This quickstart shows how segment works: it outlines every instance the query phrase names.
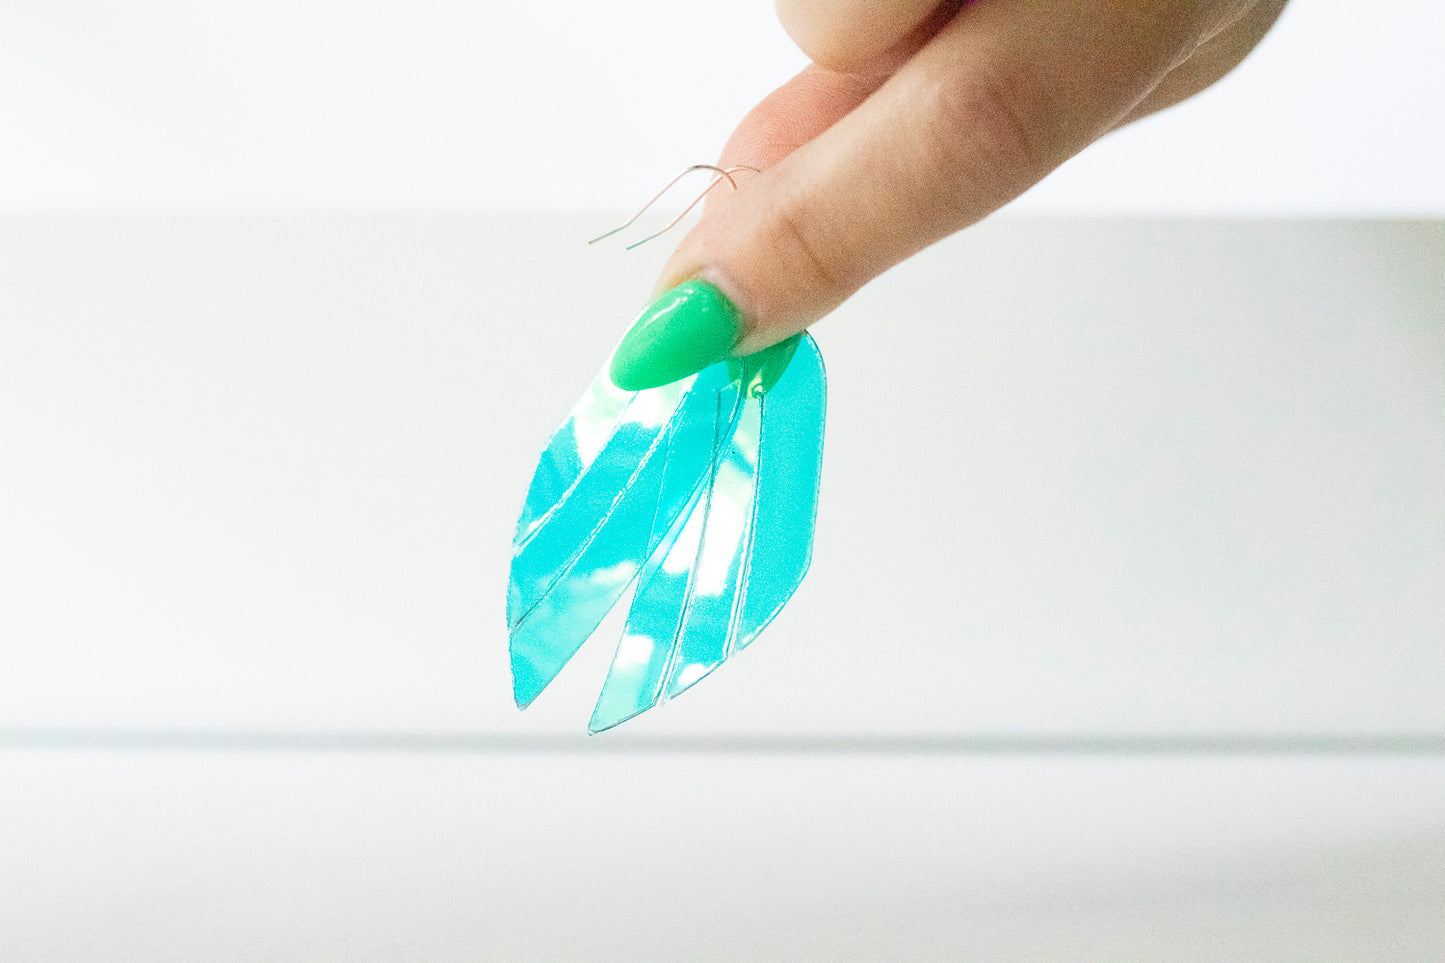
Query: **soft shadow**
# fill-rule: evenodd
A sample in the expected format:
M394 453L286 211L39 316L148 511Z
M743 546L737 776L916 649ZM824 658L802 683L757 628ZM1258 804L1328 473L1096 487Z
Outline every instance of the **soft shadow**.
M411 732L368 730L276 730L167 728L8 727L0 730L0 749L260 752L507 754L641 754L943 756L1008 755L1070 755L1093 756L1152 755L1346 755L1425 756L1445 755L1445 734L1418 733L1314 734L979 734L975 735L795 734L686 734L655 736L474 732Z

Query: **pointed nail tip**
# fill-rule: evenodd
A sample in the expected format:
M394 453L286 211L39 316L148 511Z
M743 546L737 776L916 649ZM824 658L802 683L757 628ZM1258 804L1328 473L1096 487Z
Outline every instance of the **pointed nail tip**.
M625 351L626 340L615 353L609 368L609 376L614 386L623 392L635 392L661 386L660 384L651 383L651 379L636 370L636 365L630 362Z
M608 372L613 382L622 391L637 391L659 387L686 378L726 358L742 336L742 321L734 305L714 284L694 278L681 283L657 296L640 314L617 347Z
M609 375L615 387L622 391L629 392L641 391L654 387L658 387L658 385L649 384L640 379L634 379L630 372L622 370L615 365L609 369Z
M615 387L622 391L629 392L636 392L658 388L668 385L697 373L691 371L674 377L670 375L661 380L656 377L641 376L629 370L621 370L614 367L609 370L609 375Z

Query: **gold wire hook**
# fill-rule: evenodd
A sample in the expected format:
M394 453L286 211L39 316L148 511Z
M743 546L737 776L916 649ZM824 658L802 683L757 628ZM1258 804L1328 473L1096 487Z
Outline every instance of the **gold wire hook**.
M709 170L714 172L715 176L704 190L672 221L661 229L626 246L625 250L631 250L669 231L684 219L707 195L719 183L725 179L734 190L738 189L738 184L732 175L740 171L760 173L758 169L744 165L736 165L725 169L712 164L698 164L686 168L673 177L662 189L625 223L588 241L589 245L621 232L633 224L655 203L683 178L696 171Z

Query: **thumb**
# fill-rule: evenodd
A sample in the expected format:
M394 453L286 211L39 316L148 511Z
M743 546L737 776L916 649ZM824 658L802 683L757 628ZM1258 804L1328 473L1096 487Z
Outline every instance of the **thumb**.
M1185 14L1194 4L1093 4L1070 0L1000 0L967 5L918 51L834 123L726 196L718 196L666 264L658 287L666 291L642 316L618 349L622 367L658 384L684 376L725 354L748 355L805 329L891 265L998 209L1111 128L1193 49L1206 27ZM776 150L776 140L735 138L723 163L762 166ZM647 356L664 357L686 340L699 349L670 368L649 364ZM688 316L699 306L711 313L706 339ZM848 97L828 101L846 110Z

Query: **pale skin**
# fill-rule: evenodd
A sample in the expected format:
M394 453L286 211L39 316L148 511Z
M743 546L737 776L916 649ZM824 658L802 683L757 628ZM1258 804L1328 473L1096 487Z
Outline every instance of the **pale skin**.
M658 292L691 278L704 278L720 287L741 311L746 327L734 355L755 352L813 324L890 266L1006 205L1059 165L1114 129L1187 99L1226 75L1257 45L1283 10L1285 0L978 0L941 4L936 0L776 0L781 23L813 63L747 114L725 147L718 164L754 166L760 175L740 174L741 189L710 200L702 218L671 256L659 280Z

